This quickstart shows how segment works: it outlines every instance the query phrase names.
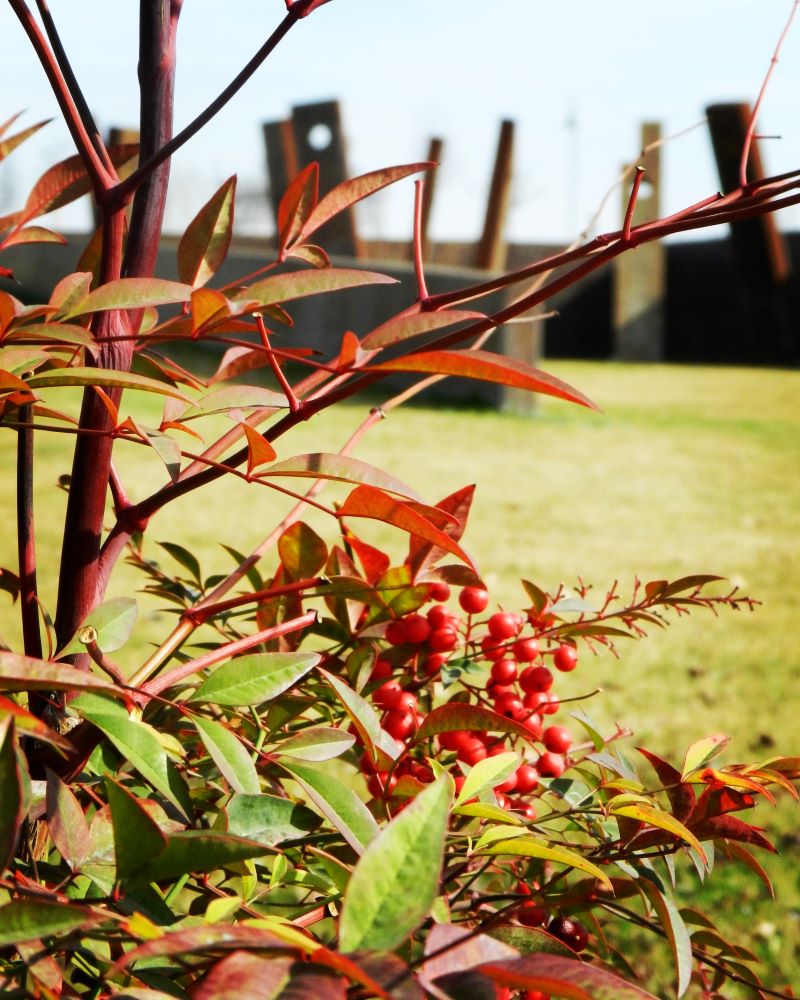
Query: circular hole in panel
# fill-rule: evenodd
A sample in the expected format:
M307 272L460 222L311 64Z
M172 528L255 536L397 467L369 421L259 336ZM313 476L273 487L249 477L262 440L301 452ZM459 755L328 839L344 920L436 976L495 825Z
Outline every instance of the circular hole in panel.
M311 128L307 135L307 141L310 147L315 150L320 151L327 149L331 144L333 139L333 135L330 127L322 123L318 123Z

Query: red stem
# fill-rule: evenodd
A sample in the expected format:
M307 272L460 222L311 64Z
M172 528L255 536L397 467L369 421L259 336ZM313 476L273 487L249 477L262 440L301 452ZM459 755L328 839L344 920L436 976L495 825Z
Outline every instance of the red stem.
M783 44L789 32L799 4L800 0L794 0L790 13L777 43L751 115L750 120L743 144L740 162L739 174L740 188L746 188L748 183L747 176L747 169L751 146L754 137L757 120L771 77L778 62L778 58Z
M422 216L425 183L424 179L415 180L415 198L413 239L414 265L417 284L417 296L420 303L424 305L428 301L429 297L425 279L424 266Z
M645 170L642 166L637 166L626 211L623 225L622 240L626 243L630 241L632 223L639 192Z
M34 433L30 427L18 429L17 452L17 525L20 590L20 609L25 655L40 659L43 653L40 633L35 548L33 481L33 455ZM26 423L30 417L31 405L20 407L20 418Z

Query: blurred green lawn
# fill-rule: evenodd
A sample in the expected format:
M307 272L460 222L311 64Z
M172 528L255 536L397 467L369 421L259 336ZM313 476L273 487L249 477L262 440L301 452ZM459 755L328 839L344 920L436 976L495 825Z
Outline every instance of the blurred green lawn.
M602 415L546 398L534 419L477 411L416 407L394 412L365 438L356 455L389 470L433 503L467 482L479 486L465 545L479 564L495 601L513 609L525 603L517 581L522 575L545 587L574 584L579 573L601 596L615 579L625 594L636 575L645 580L699 573L721 574L763 603L754 613L699 613L644 641L620 646L621 659L584 654L579 671L559 681L560 693L576 695L602 685L604 692L585 707L606 726L617 721L634 730L636 741L678 757L692 739L722 730L734 738L725 760L759 759L800 750L800 729L795 722L800 671L798 588L800 581L800 374L793 371L559 362L544 367L584 391L602 407ZM245 551L267 534L291 502L269 490L228 480L170 506L155 518L148 533L147 554L167 563L155 540L177 541L194 550L208 575L232 566L220 541ZM800 887L795 866L789 857L772 865L781 898L779 907L770 906L754 880L730 882L740 911L788 976L800 963L798 923ZM54 486L58 476L69 471L71 438L51 434L40 443L37 462L39 549L42 597L52 608L56 571L52 561L62 526L65 494ZM369 408L350 405L312 420L278 444L280 458L306 451L336 451ZM0 438L0 506L8 528L0 537L0 566L15 567L13 434ZM119 448L122 477L134 498L163 483L164 473L152 451L123 443ZM130 667L141 660L146 644L164 634L164 620L155 606L144 605L137 637L119 660ZM783 806L768 822L777 821L783 846L798 857L796 807ZM399 562L406 542L389 528L365 523L364 537L390 545ZM16 642L19 627L9 601L0 594L0 637ZM134 592L138 580L123 566L108 596ZM308 520L330 539L335 527L316 512ZM47 402L56 407L74 399L67 390L52 390ZM332 486L320 500L344 495ZM154 402L135 403L152 416Z

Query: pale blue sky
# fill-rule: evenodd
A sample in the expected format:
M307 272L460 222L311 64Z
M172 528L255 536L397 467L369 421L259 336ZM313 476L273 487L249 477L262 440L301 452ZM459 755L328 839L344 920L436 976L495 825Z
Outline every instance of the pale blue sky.
M566 239L584 224L624 162L638 150L638 122L648 118L662 121L668 134L701 120L706 103L755 98L792 0L564 0L560 3L524 0L334 0L295 27L276 54L211 126L176 157L169 223L180 227L227 176L238 171L242 187L257 188L265 178L260 122L286 115L293 104L334 97L341 99L352 174L422 158L431 134L446 140L432 224L434 237L471 239L479 233L500 118L509 117L517 121L517 151L510 236L525 241ZM239 68L284 14L283 0L185 0L179 42L178 127L196 113ZM49 0L91 106L102 125L136 123L135 33L138 4L131 0ZM767 165L774 173L800 165L800 18L787 41L762 113L761 131L784 137L764 144ZM54 113L54 103L11 9L2 4L0 18L3 58L0 64L0 118L27 107L26 123ZM672 211L713 191L717 183L706 132L701 128L665 150L665 211ZM21 201L38 171L72 151L64 128L55 122L0 169L0 198ZM413 188L409 181L365 207L359 222L369 235L408 236ZM249 231L266 229L266 213L249 202L240 206L239 218ZM82 226L89 213L81 206L60 223ZM615 226L619 199L612 199L603 228ZM783 225L800 226L800 212L786 214ZM570 133L566 123L574 115L578 128Z

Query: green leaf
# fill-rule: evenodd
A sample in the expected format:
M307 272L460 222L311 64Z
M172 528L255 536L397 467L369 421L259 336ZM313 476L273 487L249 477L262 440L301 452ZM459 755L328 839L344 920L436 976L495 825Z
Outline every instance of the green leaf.
M15 748L15 728L13 719L7 718L0 721L0 874L5 871L13 858L19 831L24 815L23 779L20 773Z
M682 997L689 988L693 965L692 942L684 921L674 901L660 891L646 876L638 881L639 887L647 896L658 916L671 948L676 972L676 994L678 998Z
M557 397L597 410L597 406L583 394L551 375L510 357L479 350L450 351L442 350L430 350L401 357L370 366L368 370L377 371L399 371L459 376L495 383Z
M378 716L372 705L335 675L321 669L319 672L333 689L337 697L349 715L360 737L372 759L387 767L400 756L403 750L403 745L387 733L382 727ZM384 754L384 760L379 756Z
M500 732L522 737L527 741L533 741L533 734L525 726L484 707L452 702L433 709L426 717L417 732L415 741L419 742L439 733L457 731Z
M491 937L504 943L515 949L520 955L539 954L543 953L561 955L567 957L574 957L574 952L570 947L542 929L508 924L490 928L487 932Z
M87 908L71 904L28 900L8 903L0 908L0 948L28 941L34 941L53 935L64 934L100 922L102 918Z
M522 820L515 814L504 810L500 807L489 803L477 802L470 802L457 806L453 810L454 814L486 819L505 824L522 824Z
M257 772L249 753L233 733L219 722L194 715L191 720L198 732L207 751L233 790L237 792L258 795L261 789Z
M452 311L420 312L409 315L396 316L367 333L360 343L363 350L376 350L399 343L416 336L467 321L485 319L485 315L479 312L463 310L450 310Z
M230 245L233 227L236 175L228 178L196 215L187 228L179 243L177 254L178 273L181 281L196 288L205 285L224 262Z
M184 547L175 543L169 542L158 542L159 546L163 548L171 557L189 572L194 582L201 588L202 586L202 575L200 563L194 555Z
M339 832L357 853L361 854L366 847L379 833L379 828L372 814L356 793L327 770L294 760L281 759L279 763L301 786L311 801Z
M477 796L485 789L492 788L499 784L516 771L521 762L521 758L516 753L505 753L489 757L478 762L472 767L467 775L463 786L456 800L456 805L460 805L468 800Z
M514 989L538 990L571 1000L658 1000L652 994L631 983L625 981L603 968L584 962L577 958L569 958L558 955L536 954L517 959L487 963L477 967L477 971L490 978L496 983Z
M188 699L190 703L204 703L209 702L228 707L255 706L271 700L289 689L310 671L320 660L319 654L308 652L290 652L286 653L260 653L238 657L218 667Z
M386 186L415 173L430 169L434 164L427 162L419 162L406 165L395 166L374 171L346 180L335 187L320 200L305 222L296 240L299 244L303 242L329 220L354 204Z
M251 304L254 308L294 300L308 296L372 284L395 284L396 279L377 273L352 269L331 267L323 269L307 269L268 277L256 282L234 295L236 301Z
M84 299L74 304L64 316L65 319L106 310L118 310L139 309L149 306L187 302L191 295L192 285L156 278L131 277L118 279L105 283L89 293Z
M354 736L342 730L330 727L314 726L301 731L280 742L272 752L279 755L307 761L323 761L339 757L353 746L355 742Z
M137 870L134 877L137 882L155 882L177 878L184 874L210 872L249 859L263 856L266 852L265 846L254 841L226 834L220 834L199 830L189 830L169 836L166 848L156 857Z
M235 794L225 807L229 833L269 846L279 845L285 841L303 838L320 826L322 820L316 813L304 806L289 799L267 794L252 795Z
M682 774L684 780L695 771L706 765L726 748L731 738L725 734L717 733L704 738L692 744L687 750L684 762Z
M480 853L494 855L509 855L531 857L547 860L580 870L600 880L606 888L611 889L612 885L607 875L599 868L575 852L565 848L550 845L542 841L529 836L523 836L508 840L496 842L483 849Z
M421 513L413 506L369 485L360 485L351 492L338 512L340 517L360 517L378 520L439 546L455 555L474 569L474 563L465 551L443 530L436 526L430 518ZM432 513L436 508L426 508L426 512Z
M70 703L78 713L100 729L125 759L151 784L183 812L187 820L193 812L185 783L169 759L154 729L146 723L131 718L124 707L103 696L85 693Z
M270 466L259 473L259 478L269 478L281 476L331 480L368 485L412 499L419 499L418 494L405 484L374 466L348 456L326 453L312 453L293 457Z
M452 791L452 779L445 774L418 795L367 847L354 869L345 896L340 925L339 946L345 952L366 949L377 951L393 951L419 926L429 913L438 892Z
M78 871L88 856L90 843L89 827L82 809L72 790L51 770L46 770L46 815L48 828L53 842L64 860L73 871Z
M106 794L111 813L113 830L117 879L125 879L163 852L167 845L167 838L155 821L126 788L106 775L104 779Z
M57 662L45 661L0 650L0 690L76 690L101 692L113 697L124 698L127 694L108 682L92 674Z
M90 628L94 630L93 638L99 648L106 653L113 652L124 646L131 634L138 616L138 606L135 598L121 597L108 600L94 608L82 622L75 636L59 655L61 657L74 653L84 652L86 644L81 638L85 629Z
M22 341L27 343L43 341L49 344L64 344L85 346L96 350L98 346L91 332L80 326L74 324L60 323L43 323L21 326L17 327L6 335L5 339L7 343Z
M694 848L705 863L707 861L706 854L698 838L686 827L672 815L659 809L636 804L628 804L616 805L612 799L608 806L611 813L616 816L622 816L657 827L684 841Z
M72 367L67 367L36 374L25 380L28 388L82 386L93 385L107 387L145 391L168 396L190 403L190 399L177 389L161 381L128 372L107 369Z

